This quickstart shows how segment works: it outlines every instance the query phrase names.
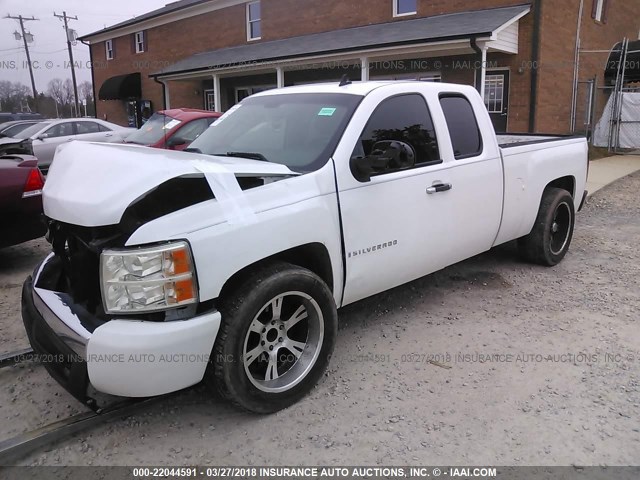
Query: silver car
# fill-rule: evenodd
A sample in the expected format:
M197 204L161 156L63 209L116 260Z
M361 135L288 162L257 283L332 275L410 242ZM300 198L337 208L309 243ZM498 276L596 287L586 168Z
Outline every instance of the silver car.
M33 153L38 158L38 165L43 172L47 172L52 162L57 147L66 142L77 140L96 142L119 143L136 129L121 126L98 119L86 118L74 118L70 119L46 120L38 123L16 134L14 138L22 140L30 140Z

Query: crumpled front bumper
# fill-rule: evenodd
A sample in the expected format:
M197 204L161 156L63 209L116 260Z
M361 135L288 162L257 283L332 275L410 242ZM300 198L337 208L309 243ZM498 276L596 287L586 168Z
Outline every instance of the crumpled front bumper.
M221 320L221 314L215 311L180 321L155 322L130 319L114 319L105 323L87 321L87 312L75 305L68 294L41 288L38 281L45 265L53 259L53 253L36 268L33 276L25 281L22 293L22 312L23 320L32 348L38 354L49 372L60 384L81 401L87 401L86 392L89 382L97 390L107 394L130 397L147 397L173 392L193 385L201 381L204 375Z

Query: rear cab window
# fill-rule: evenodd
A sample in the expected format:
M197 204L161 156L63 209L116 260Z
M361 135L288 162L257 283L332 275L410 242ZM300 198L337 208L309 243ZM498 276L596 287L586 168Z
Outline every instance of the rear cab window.
M483 150L483 144L481 134L475 114L472 106L468 99L462 94L440 94L440 102L447 124L454 153L455 160L460 160L479 156Z

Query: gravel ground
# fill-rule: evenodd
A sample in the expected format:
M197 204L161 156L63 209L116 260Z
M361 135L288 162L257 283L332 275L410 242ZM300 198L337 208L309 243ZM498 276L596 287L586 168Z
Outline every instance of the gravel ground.
M640 174L622 180L595 195L579 216L572 248L563 263L552 269L519 263L511 244L341 310L339 339L328 373L307 398L287 410L266 417L239 412L199 387L163 400L136 415L112 421L21 460L23 465L228 465L347 464L620 465L640 464L640 331L638 327L640 300ZM40 365L24 364L0 371L0 438L6 438L84 409L51 379ZM0 351L16 350L27 345L20 321L20 283L48 249L42 240L0 251Z

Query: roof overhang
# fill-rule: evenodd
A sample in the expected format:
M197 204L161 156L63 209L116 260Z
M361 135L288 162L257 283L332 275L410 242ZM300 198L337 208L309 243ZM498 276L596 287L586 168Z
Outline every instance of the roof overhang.
M98 100L120 100L137 99L141 98L141 77L140 73L132 73L108 78L99 89Z
M286 68L313 63L337 61L364 57L373 58L394 58L416 56L425 57L472 54L474 50L471 45L472 40L490 51L502 51L508 53L517 53L519 20L530 12L530 5L513 6L443 15L371 25L233 47L196 54L177 62L169 68L151 75L161 80L189 78L207 73L225 73L257 71L282 67Z
M246 3L247 0L183 0L170 3L163 7L131 19L79 37L79 40L84 41L90 44L102 42L114 38L131 34L143 30L153 28L225 8L236 5Z
M370 63L422 58L445 56L470 55L475 53L469 39L462 38L438 42L433 42L403 46L389 46L371 49L336 52L273 60L258 61L247 64L229 65L220 67L190 70L166 74L155 74L150 76L159 80L186 80L214 74L222 76L247 75L266 73L271 73L277 68L288 70L324 69L338 67L342 68L349 64L358 64L362 58L368 58ZM490 37L485 36L478 39L478 43L488 42Z

